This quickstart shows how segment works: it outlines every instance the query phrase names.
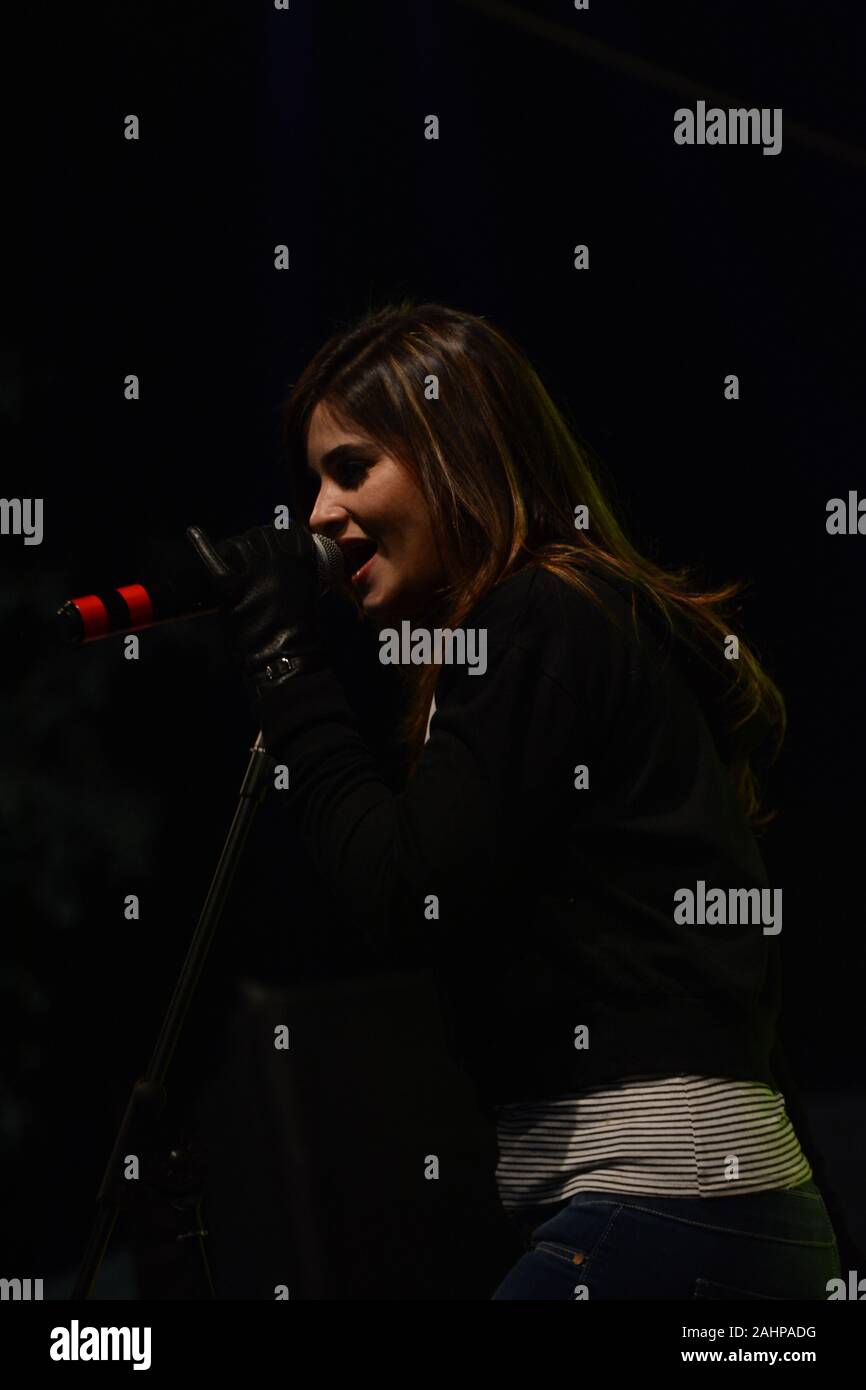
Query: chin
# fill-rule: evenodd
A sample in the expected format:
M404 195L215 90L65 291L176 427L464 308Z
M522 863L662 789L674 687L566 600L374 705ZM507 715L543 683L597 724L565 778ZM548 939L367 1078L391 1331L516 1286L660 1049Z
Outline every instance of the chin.
M374 592L361 599L364 611L371 621L380 628L399 624L403 619L411 617L410 606L395 596L386 594L379 596Z
M363 600L363 608L366 615L378 628L395 625L403 615L398 613L387 603L383 601L377 601L371 596Z

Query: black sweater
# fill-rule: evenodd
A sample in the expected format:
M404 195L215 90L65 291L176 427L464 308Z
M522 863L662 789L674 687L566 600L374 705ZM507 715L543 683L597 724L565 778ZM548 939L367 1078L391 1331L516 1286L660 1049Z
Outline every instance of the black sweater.
M568 1093L631 1074L702 1074L777 1083L770 1060L780 1002L778 936L764 935L761 924L684 925L674 922L676 889L769 887L765 868L720 758L706 670L666 635L642 599L635 635L627 586L591 579L603 607L547 571L528 570L499 584L475 609L464 625L487 630L487 671L442 665L430 735L415 774L398 793L391 788L364 740L339 680L331 669L294 678L262 699L260 713L265 746L289 771L291 804L300 816L314 864L370 949L386 965L434 967L451 1036L485 1106ZM574 788L576 766L589 767L589 789ZM575 1029L586 1027L585 1046L575 1046Z

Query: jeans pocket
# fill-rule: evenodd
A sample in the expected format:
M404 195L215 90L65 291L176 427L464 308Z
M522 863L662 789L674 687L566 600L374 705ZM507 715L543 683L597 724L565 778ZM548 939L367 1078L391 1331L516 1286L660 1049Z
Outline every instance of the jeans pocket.
M605 1243L623 1206L608 1202L594 1203L576 1206L572 1202L552 1218L537 1225L530 1238L531 1252L542 1254L581 1270L585 1269L594 1261Z
M780 1301L774 1296L725 1285L698 1277L692 1295L693 1299L751 1300L761 1300Z
M534 1253L540 1252L549 1254L573 1266L580 1266L586 1261L586 1252L570 1246L557 1242L543 1240L534 1243L532 1248Z

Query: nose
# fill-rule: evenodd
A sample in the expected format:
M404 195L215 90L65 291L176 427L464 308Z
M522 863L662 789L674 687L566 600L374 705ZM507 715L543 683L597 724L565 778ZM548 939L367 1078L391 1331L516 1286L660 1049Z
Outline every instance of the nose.
M309 517L308 526L309 530L329 535L329 527L333 530L338 530L344 523L346 515L346 509L340 505L334 490L328 481L324 481L321 485Z

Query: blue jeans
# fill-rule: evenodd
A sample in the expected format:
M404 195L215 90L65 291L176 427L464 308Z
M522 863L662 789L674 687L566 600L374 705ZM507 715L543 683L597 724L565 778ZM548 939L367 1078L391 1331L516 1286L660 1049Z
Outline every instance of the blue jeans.
M796 1187L742 1195L674 1198L585 1190L559 1204L513 1212L527 1248L491 1297L495 1299L572 1301L576 1299L625 1300L756 1299L827 1300L827 1281L841 1274L835 1234L821 1193L811 1179Z

